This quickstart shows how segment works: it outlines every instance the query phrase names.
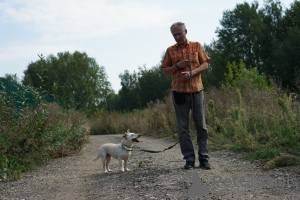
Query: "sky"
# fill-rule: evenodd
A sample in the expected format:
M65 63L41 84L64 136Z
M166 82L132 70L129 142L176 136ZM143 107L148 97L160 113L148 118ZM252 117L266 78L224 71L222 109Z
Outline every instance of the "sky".
M128 69L130 73L137 72L140 66L149 69L159 64L162 54L167 48L175 43L170 31L171 24L178 21L185 22L187 30L187 38L191 41L197 41L203 44L210 44L213 39L217 39L215 31L220 24L224 11L234 9L236 5L246 2L250 3L255 2L252 0L179 0L0 0L0 78L8 74L16 74L21 81L25 71L30 63L38 60L41 53L46 57L51 54L56 55L60 52L68 51L72 53L75 51L86 52L88 56L94 58L99 66L103 66L113 89L117 94L121 88L119 75ZM289 7L295 0L281 0L284 9ZM264 0L258 0L260 7L264 6Z

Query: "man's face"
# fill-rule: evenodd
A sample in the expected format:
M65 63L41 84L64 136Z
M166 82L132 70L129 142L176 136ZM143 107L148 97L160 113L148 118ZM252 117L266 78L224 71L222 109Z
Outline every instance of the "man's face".
M181 26L174 26L172 32L172 34L175 40L179 46L185 45L187 41L186 34L187 34L187 30L185 29L184 31Z

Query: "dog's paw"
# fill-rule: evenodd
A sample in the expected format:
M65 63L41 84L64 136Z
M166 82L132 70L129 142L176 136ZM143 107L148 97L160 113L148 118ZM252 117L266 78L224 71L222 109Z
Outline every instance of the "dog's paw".
M113 172L113 170L109 169L108 168L108 172Z
M132 171L130 169L126 168L125 171Z

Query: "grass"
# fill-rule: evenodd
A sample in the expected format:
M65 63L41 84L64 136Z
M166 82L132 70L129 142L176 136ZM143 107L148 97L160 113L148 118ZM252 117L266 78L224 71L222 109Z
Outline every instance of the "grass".
M74 110L64 110L56 103L44 103L42 98L36 95L36 99L40 99L33 105L26 105L26 96L19 93L8 94L5 90L1 90L0 93L0 175L0 181L11 180L16 180L20 178L21 174L29 170L34 169L51 161L51 159L71 154L80 149L87 140L87 130L83 127L85 120L81 114ZM15 99L21 102L17 106ZM15 94L19 98L12 98ZM39 95L37 91L35 94Z
M274 84L263 83L257 87L253 83L252 76L259 76L256 74L250 76L246 76L240 79L236 87L223 87L222 89L212 88L205 92L207 126L210 134L209 141L210 150L218 150L225 149L243 153L245 159L272 159L284 152L285 153L299 157L300 153L300 104L299 99L293 97ZM120 113L116 112L110 113L104 111L99 115L90 120L92 134L99 134L108 133L112 134L125 132L128 128L132 131L147 135L163 138L177 138L177 128L175 114L170 94L164 101L150 102L148 108L141 110L137 110L130 113ZM194 126L191 123L191 134L194 141L196 139Z

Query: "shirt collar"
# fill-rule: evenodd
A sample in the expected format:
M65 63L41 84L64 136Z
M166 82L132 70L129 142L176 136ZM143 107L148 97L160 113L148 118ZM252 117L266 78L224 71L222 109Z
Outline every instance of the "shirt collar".
M188 45L190 44L188 43L190 43L188 39L187 38L187 42L185 46ZM175 46L178 47L180 46L176 43Z

